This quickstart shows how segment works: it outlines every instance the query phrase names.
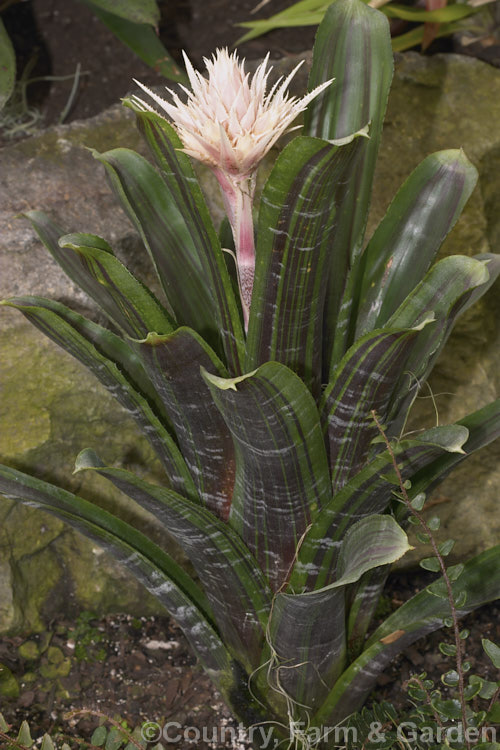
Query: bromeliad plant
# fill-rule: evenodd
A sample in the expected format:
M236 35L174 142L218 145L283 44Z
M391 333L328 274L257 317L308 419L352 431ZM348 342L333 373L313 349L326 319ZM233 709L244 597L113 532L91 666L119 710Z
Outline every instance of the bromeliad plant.
M89 234L66 234L41 212L27 214L46 246L71 278L96 300L118 333L99 326L54 301L26 296L6 300L51 338L87 365L131 413L154 447L166 470L163 486L154 485L123 469L106 466L92 450L82 451L76 469L98 472L153 515L182 546L198 574L195 581L142 532L97 506L56 487L6 467L0 473L4 494L50 511L93 538L129 567L179 622L201 662L235 712L246 723L272 722L298 746L311 744L304 727L334 726L362 705L382 669L406 646L447 621L451 604L438 587L420 592L366 637L390 564L407 551L407 508L395 500L394 456L409 499L421 507L423 494L469 454L490 442L500 433L500 402L495 402L455 423L409 436L402 435L409 410L458 317L486 291L500 271L499 256L447 257L430 266L474 187L477 172L459 150L431 154L407 179L366 247L364 235L376 157L393 67L387 19L358 0L335 0L320 27L314 51L309 94L302 100L287 97L288 79L266 93L267 63L250 80L235 57L220 51L209 65L208 82L188 67L192 88L185 103L154 98L165 114L159 115L140 98L129 101L157 166L126 148L97 154L125 211L139 232L164 289L164 304L124 267L103 239ZM500 545L467 562L452 588L459 616L500 595ZM221 246L187 155L208 163L219 180L234 241L234 257ZM255 171L261 158L306 104L304 132L284 147L262 191L255 236L251 220Z

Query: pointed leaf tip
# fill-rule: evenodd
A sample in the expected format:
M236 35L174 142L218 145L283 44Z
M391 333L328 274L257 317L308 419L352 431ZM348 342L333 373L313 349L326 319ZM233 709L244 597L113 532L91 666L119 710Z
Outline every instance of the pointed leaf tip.
M209 373L204 367L200 367L200 371L204 379L208 384L212 384L220 390L232 390L237 391L237 384L255 375L258 369L256 369L246 374L233 378L225 378Z

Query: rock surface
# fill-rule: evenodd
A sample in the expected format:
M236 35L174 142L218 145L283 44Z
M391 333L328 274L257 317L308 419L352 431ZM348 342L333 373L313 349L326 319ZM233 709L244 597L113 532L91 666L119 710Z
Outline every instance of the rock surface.
M70 231L88 231L105 237L123 260L149 284L154 284L151 271L142 264L139 242L127 218L117 206L100 166L85 147L103 151L120 145L143 151L131 113L117 105L94 119L52 129L0 151L0 273L1 297L32 293L57 299L100 320L90 301L60 271L25 220L14 217L27 209L43 209ZM2 308L0 316L0 345L2 349L0 460L53 481L90 498L100 495L108 507L113 507L119 497L98 478L71 474L75 456L83 447L93 447L108 461L160 478L160 470L148 445L139 437L132 421L85 369L40 335L14 309ZM462 147L480 172L480 181L457 227L443 247L443 254L498 251L500 228L500 135L492 126L500 120L500 72L474 59L450 55L427 58L410 52L398 57L376 178L370 232L407 175L430 151ZM0 631L37 629L50 614L69 605L100 611L122 610L137 614L153 613L158 605L120 568L102 555L99 549L44 513L0 500ZM430 381L441 424L457 419L497 397L500 386L498 292L493 291L460 320ZM458 538L457 556L469 555L499 541L500 516L497 512L500 446L496 444L464 463L437 491L443 536ZM430 398L421 399L411 427L436 424L436 414ZM207 174L202 175L209 198L219 195ZM295 82L299 92L305 87L305 74ZM212 207L220 218L220 205L212 201ZM125 514L136 512L126 505Z

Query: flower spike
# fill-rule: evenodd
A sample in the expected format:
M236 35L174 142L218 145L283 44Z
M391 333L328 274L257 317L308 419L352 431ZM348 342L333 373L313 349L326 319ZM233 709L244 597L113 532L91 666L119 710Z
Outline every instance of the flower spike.
M187 56L183 53L191 90L184 89L188 97L184 103L170 90L171 102L162 98L137 81L138 86L161 108L161 117L168 117L183 143L185 153L207 165L214 171L222 190L226 212L231 225L235 243L240 292L245 324L247 329L253 283L255 260L252 214L256 170L259 164L281 135L288 131L299 113L333 81L325 82L300 99L289 95L288 87L302 62L283 80L282 78L266 93L267 81L272 68L268 67L269 53L252 76L245 72L245 60L240 61L235 51L230 55L227 49L218 49L211 59L204 59L208 73L207 79L194 69ZM134 103L145 110L154 111L150 104L135 96Z

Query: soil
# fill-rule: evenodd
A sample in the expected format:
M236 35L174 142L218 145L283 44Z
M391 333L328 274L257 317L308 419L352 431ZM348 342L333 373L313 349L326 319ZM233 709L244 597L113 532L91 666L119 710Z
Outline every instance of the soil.
M12 671L20 687L19 697L5 702L0 708L7 722L17 729L25 719L29 722L34 737L50 732L53 737L63 735L72 748L76 738L88 741L104 716L127 722L130 731L150 721L162 726L171 721L171 737L189 727L208 732L207 736L226 737L225 743L194 742L195 730L178 742L165 743L165 747L174 750L214 750L251 748L242 737L234 744L231 737L238 737L238 726L210 681L197 664L182 633L169 617L159 617L135 619L127 615L97 616L83 612L75 622L62 617L52 622L47 632L33 635L4 638L0 646L0 661ZM441 675L454 667L453 658L443 656L439 650L440 641L451 642L450 631L439 631L415 643L380 676L373 699L391 701L401 717L410 707L404 686L411 676L425 672L439 688ZM460 622L471 632L464 644L464 657L471 663L471 672L490 680L498 680L498 674L483 651L480 639L487 638L498 643L500 639L500 600L479 609ZM432 576L420 572L396 574L390 577L385 594L383 618L432 580Z

